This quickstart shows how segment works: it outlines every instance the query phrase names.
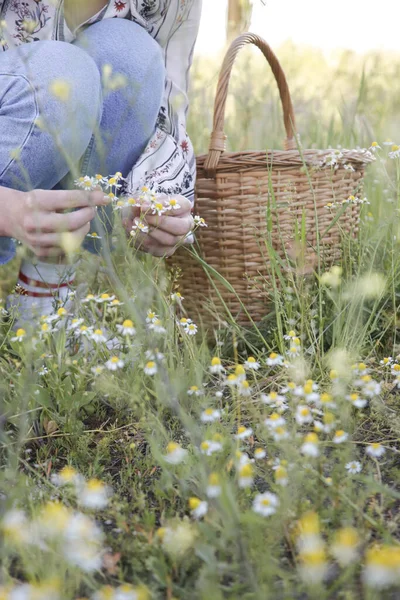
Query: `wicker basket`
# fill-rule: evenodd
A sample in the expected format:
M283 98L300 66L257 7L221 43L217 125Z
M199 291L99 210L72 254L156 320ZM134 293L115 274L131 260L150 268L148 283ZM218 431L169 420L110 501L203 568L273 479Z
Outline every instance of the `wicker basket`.
M264 40L253 34L243 34L232 43L222 65L215 101L213 131L208 155L197 156L196 213L205 219L208 226L197 230L194 249L180 248L168 262L181 270L179 285L188 315L201 321L204 327L213 327L217 320L215 308L223 316L227 307L239 325L247 325L252 320L257 323L268 311L269 256L265 240L268 235L275 253L283 257L288 251L293 253L296 227L306 231L306 247L302 249L305 262L312 265L318 253L328 265L340 257L341 236L343 231L355 235L358 229L360 205L350 203L339 218L335 222L336 211L327 209L326 204L346 200L350 195L361 197L364 166L374 158L368 151L343 151L335 166L323 163L332 155L332 150L296 150L295 121L291 99L285 76L276 57ZM277 82L283 107L284 123L287 137L283 151L225 153L224 116L231 70L239 49L248 44L255 44L262 52L270 65ZM231 289L222 283L215 270L230 283ZM211 268L207 268L193 253L193 249Z

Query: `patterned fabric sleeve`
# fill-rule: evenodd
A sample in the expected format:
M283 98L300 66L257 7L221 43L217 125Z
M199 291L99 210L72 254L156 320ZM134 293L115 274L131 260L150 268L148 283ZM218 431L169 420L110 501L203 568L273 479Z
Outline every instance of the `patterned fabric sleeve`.
M169 38L165 48L166 79L164 95L155 130L144 151L127 177L126 192L134 197L142 186L146 186L156 193L181 194L185 196L193 203L196 168L194 150L186 130L186 117L188 109L188 96L189 72L192 62L193 52L199 28L201 8L201 0L178 0L180 6L189 6L184 13L179 8L174 30Z

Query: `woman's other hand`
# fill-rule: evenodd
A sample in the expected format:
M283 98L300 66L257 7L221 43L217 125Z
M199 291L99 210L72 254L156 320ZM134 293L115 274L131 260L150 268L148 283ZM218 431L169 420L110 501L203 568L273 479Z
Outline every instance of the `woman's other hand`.
M102 191L87 192L78 190L45 190L39 189L28 192L17 192L13 190L13 202L9 203L5 225L5 235L16 239L24 243L37 257L51 257L64 255L63 242L65 243L65 233L72 234L74 243L77 247L82 243L90 228L90 222L95 216L96 206L104 206L110 203L110 200L105 198ZM71 212L64 212L72 209L76 209Z
M186 237L192 230L194 225L194 221L191 214L192 206L191 202L185 197L181 195L175 195L171 197L178 203L179 208L170 209L162 214L153 214L149 204L145 204L139 208L135 208L128 219L124 223L128 235L138 219L149 229L147 233L143 233L136 228L134 236L135 247L158 257L167 257L172 255L176 251L177 247L183 243ZM164 204L168 204L168 197L163 195L157 195L157 202Z

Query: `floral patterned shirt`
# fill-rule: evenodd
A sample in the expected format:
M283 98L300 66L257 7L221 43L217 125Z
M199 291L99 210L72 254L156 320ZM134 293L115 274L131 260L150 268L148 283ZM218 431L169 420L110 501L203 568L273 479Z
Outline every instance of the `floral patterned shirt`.
M0 53L21 44L47 39L72 42L80 28L106 18L127 18L144 27L163 49L167 74L164 95L154 132L145 149L127 177L127 193L134 196L144 184L156 193L183 194L193 202L196 167L193 147L186 130L186 118L188 107L188 77L199 26L202 0L110 0L102 10L71 32L64 18L64 0L0 0Z

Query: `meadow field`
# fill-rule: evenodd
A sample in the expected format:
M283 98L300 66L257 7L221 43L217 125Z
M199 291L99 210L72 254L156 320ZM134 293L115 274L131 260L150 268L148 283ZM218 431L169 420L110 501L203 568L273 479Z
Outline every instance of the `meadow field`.
M272 304L257 327L241 328L227 315L211 337L204 334L194 315L187 314L178 279L165 269L164 261L133 250L116 223L116 252L101 259L83 254L74 306L56 307L53 317L16 332L2 308L0 368L0 599L15 600L197 600L359 600L394 600L400 597L400 337L400 149L400 54L338 52L329 59L317 51L288 44L276 50L290 84L302 148L370 148L376 160L367 168L359 234L355 240L344 239L341 262L318 269L286 269L284 285L271 290ZM225 126L230 150L282 148L284 133L276 85L261 55L246 49L233 72ZM188 129L198 155L207 151L212 121L215 87L222 56L196 59L192 73ZM14 285L23 248L16 260L1 272L2 301Z

